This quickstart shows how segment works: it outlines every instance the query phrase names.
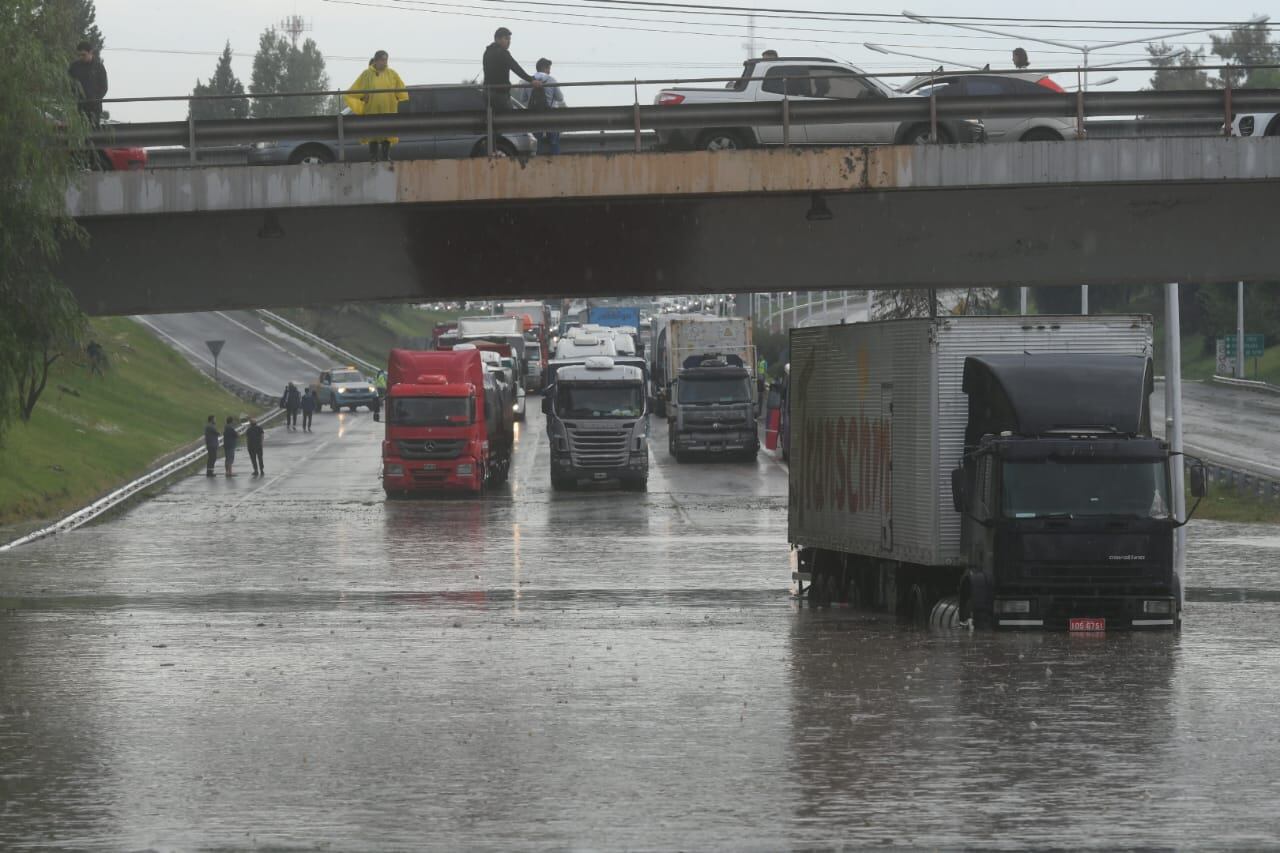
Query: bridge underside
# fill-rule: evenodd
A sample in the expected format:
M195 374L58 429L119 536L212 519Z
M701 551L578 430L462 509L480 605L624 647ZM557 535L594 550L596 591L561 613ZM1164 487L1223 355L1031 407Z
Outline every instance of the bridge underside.
M62 271L87 311L94 314L158 313L373 300L431 301L462 297L773 291L777 290L1157 283L1275 279L1280 273L1280 241L1269 239L1266 225L1280 198L1280 148L1186 139L1172 144L1089 143L790 152L542 159L528 164L496 161L427 161L383 167L187 170L105 176L71 200L91 239L86 249L69 249Z

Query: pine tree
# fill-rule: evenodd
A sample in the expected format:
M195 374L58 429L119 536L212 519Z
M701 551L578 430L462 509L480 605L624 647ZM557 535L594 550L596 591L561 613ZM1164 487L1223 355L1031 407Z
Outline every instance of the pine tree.
M1206 63L1206 53L1201 49L1194 52L1185 49L1174 54L1168 44L1162 43L1146 45L1146 49L1150 56L1150 61L1155 69L1150 81L1150 87L1154 90L1200 90L1212 88L1213 84L1208 72L1196 68Z
M300 48L273 28L269 28L262 33L255 58L249 91L254 94L264 94L321 91L327 90L330 86L323 57L314 40L308 38ZM251 110L253 117L278 117L315 115L325 113L330 101L321 95L316 97L254 99Z
M1280 46L1270 41L1268 25L1263 22L1235 28L1225 37L1211 35L1214 53L1227 64L1246 66L1274 64L1280 61ZM1220 73L1224 83L1228 80L1233 88L1274 88L1280 81L1274 69L1241 70L1231 69Z
M193 96L228 95L242 95L246 92L243 85L232 70L232 50L228 40L218 61L214 74L207 83L197 82L192 92ZM249 114L249 104L247 99L224 99L220 100L198 101L192 102L190 113L194 119L238 119L247 118Z

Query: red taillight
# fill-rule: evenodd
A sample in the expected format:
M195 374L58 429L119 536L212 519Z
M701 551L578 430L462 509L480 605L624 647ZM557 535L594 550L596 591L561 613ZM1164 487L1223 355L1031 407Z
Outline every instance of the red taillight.
M685 96L672 92L662 92L657 96L656 105L677 105L685 102Z
M1049 77L1044 77L1037 81L1038 85L1057 93L1064 93L1064 89Z

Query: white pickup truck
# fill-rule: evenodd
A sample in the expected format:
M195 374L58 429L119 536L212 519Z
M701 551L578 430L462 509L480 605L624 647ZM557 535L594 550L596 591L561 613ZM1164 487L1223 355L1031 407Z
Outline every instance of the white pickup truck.
M655 105L672 107L686 104L743 103L789 99L793 102L914 97L897 92L854 66L826 58L786 57L774 60L752 59L745 62L742 77L721 88L677 87L663 90L655 97ZM790 126L790 143L799 145L920 144L931 141L928 121L897 122L893 121L840 122ZM783 144L783 126L778 125L659 129L659 146L665 150L727 150ZM981 120L938 120L938 141L948 143L985 141L985 131Z

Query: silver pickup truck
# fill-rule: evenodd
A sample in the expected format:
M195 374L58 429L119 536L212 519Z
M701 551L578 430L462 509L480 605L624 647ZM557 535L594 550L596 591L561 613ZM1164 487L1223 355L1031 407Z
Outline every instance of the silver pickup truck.
M826 58L786 57L775 60L752 59L744 63L743 76L721 88L677 87L663 90L655 97L655 105L677 107L684 104L743 103L789 100L793 101L866 100L913 97L894 90L854 66ZM805 145L922 144L931 140L929 122L866 121L841 123L794 125L790 128L790 144ZM783 126L779 125L659 129L659 146L665 150L727 150L783 144ZM948 143L980 142L986 140L983 122L975 120L938 120L938 141Z

